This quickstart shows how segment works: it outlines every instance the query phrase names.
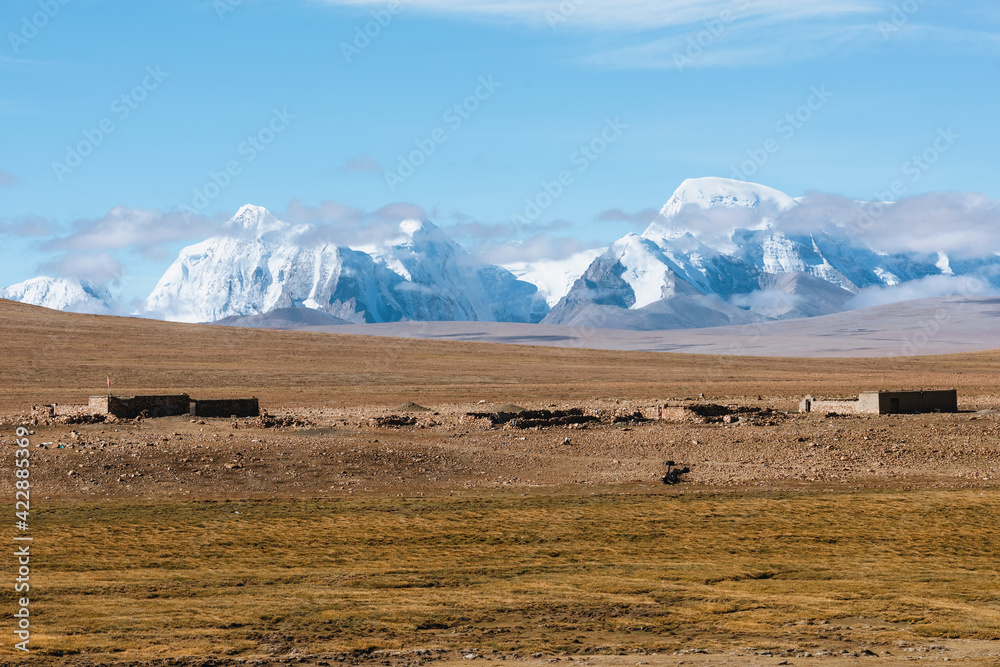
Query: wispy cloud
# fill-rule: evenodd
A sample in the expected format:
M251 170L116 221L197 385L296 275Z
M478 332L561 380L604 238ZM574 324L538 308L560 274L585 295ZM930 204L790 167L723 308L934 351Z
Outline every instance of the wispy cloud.
M106 252L98 253L67 253L40 265L37 269L42 273L65 277L78 278L89 281L102 286L119 282L123 271L123 265L110 254Z
M190 240L200 240L210 236L220 229L221 219L184 214L179 212L162 212L117 206L100 218L76 220L72 225L72 232L65 236L53 238L43 246L43 250L61 252L83 251L87 252L128 249L150 258L163 259L164 245L172 242Z
M540 234L521 241L515 241L504 243L493 243L487 244L480 248L477 253L480 259L487 262L500 265L521 262L530 262L544 260L558 260L565 259L590 248L595 244L588 245L576 238L558 237L547 234Z
M876 48L890 39L913 43L930 43L964 52L997 53L1000 48L1000 35L982 29L981 20L975 31L968 29L969 16L995 16L996 8L982 0L975 0L950 12L948 20L966 23L962 27L933 22L920 7L913 11L902 8L903 4L877 0L688 0L487 0L479 3L460 0L408 0L407 10L482 20L516 22L541 28L606 33L601 48L576 58L582 64L617 69L672 69L763 66L815 58L837 51ZM324 0L329 4L360 7L384 5L384 0Z
M874 12L884 4L871 0L803 0L793 3L782 0L566 0L483 0L475 2L464 0L407 0L406 8L435 13L495 19L500 18L535 25L552 25L552 12L566 20L557 23L591 28L641 30L689 25L718 17L724 12L740 9L747 16L766 17L772 20L796 20L813 17L845 15ZM325 0L331 4L346 6L384 6L384 0Z
M811 194L804 199L801 205L787 210L780 216L776 223L779 228L790 233L820 232L828 228L839 228L873 247L885 252L930 255L941 252L957 258L980 257L1000 253L1000 202L978 193L932 192L902 199L894 203L863 203L833 195Z
M1 169L0 170L0 186L10 186L14 185L18 183L18 178L12 174Z
M284 212L274 212L279 219L294 224L307 224L315 227L301 238L302 243L328 243L340 246L355 247L380 243L397 236L399 223L408 219L427 220L428 216L421 207L405 202L391 203L372 211L366 211L336 201L326 200L314 205L307 205L296 199L291 201Z
M863 289L845 305L850 309L859 309L925 298L949 296L995 295L1000 291L985 280L970 276L936 275L910 281L893 287L875 287Z
M0 218L0 236L29 237L40 238L50 236L56 233L58 226L54 221L34 215L26 215L7 218Z
M626 222L638 225L650 224L658 215L659 211L653 208L643 209L633 213L628 213L620 208L614 208L601 212L596 219L600 222Z
M774 22L772 17L738 20L715 31L699 24L683 31L671 31L666 35L603 50L580 59L582 63L611 68L660 69L680 70L719 67L763 66L818 57L844 49L859 48L884 41L874 23L832 23L825 21Z

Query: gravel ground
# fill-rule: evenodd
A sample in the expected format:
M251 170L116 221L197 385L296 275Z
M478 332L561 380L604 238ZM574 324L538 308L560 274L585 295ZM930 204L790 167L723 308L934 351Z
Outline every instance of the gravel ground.
M655 419L659 403L638 401L565 405L531 404L521 406L533 410L579 410L599 422L523 428L468 416L472 413L487 414L501 406L485 403L431 407L427 412L396 413L385 409L287 409L274 411L281 421L298 425L267 427L264 420L166 418L101 424L36 424L31 435L34 488L47 496L230 497L453 493L495 490L635 485L661 489L666 459L690 468L679 488L820 487L835 485L943 488L995 485L1000 476L1000 417L987 398L967 402L970 412L903 416L845 416L799 415L755 397L724 404L730 415L673 421ZM669 404L703 408L708 401L674 401ZM638 412L654 418L647 421L631 419ZM8 445L0 459L9 459L12 448ZM402 426L378 426L385 423L414 423ZM12 445L13 432L0 443ZM8 425L24 419L10 415Z

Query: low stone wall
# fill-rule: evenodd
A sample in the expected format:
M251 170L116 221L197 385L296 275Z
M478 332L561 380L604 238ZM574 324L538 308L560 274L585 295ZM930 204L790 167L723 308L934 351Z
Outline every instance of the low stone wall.
M865 411L859 401L845 400L816 400L811 396L806 396L800 403L799 411L805 413L811 412L822 413L857 414Z
M151 418L189 414L191 401L187 394L158 396L154 395L125 397L113 396L98 396L90 398L90 407L93 412L98 413L109 414L122 419L133 419L144 414Z
M61 404L51 404L51 414L54 416L61 416L85 414L91 413L91 408L87 405Z
M737 408L708 403L677 406L664 406L652 417L670 422L688 422L703 423L737 413Z
M210 418L220 418L239 417L244 418L260 416L259 402L257 398L248 399L228 399L196 400L191 402L191 415Z

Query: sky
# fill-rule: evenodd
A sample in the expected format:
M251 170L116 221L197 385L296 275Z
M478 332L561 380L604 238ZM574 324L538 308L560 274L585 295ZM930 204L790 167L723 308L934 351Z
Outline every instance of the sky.
M717 176L762 183L796 197L818 192L858 200L897 200L958 191L1000 200L996 161L1000 138L1000 6L995 1L873 0L525 0L7 0L0 9L0 230L2 287L42 274L80 276L107 286L126 304L145 297L182 247L209 237L244 204L260 204L285 220L329 225L349 243L412 215L432 220L470 250L492 258L510 240L521 241L533 258L558 257L642 230L686 178Z

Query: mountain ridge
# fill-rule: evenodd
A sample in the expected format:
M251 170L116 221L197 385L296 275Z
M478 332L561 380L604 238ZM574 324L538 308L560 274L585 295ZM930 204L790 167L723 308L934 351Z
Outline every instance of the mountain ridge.
M952 257L942 249L916 251L876 247L857 234L848 217L864 210L865 202L856 202L858 211L840 209L805 197L796 199L767 186L715 177L685 179L650 223L603 248L578 252L566 258L516 261L516 243L504 251L509 260L504 267L476 258L429 220L404 219L380 241L366 245L342 246L330 240L333 228L284 222L263 207L246 204L214 236L181 249L136 314L173 321L204 322L264 314L277 309L309 308L350 323L381 323L403 321L498 321L647 330L731 325L826 315L870 303L932 295L1000 293L1000 253ZM13 298L61 309L120 311L107 290L79 280L40 277L7 289Z

